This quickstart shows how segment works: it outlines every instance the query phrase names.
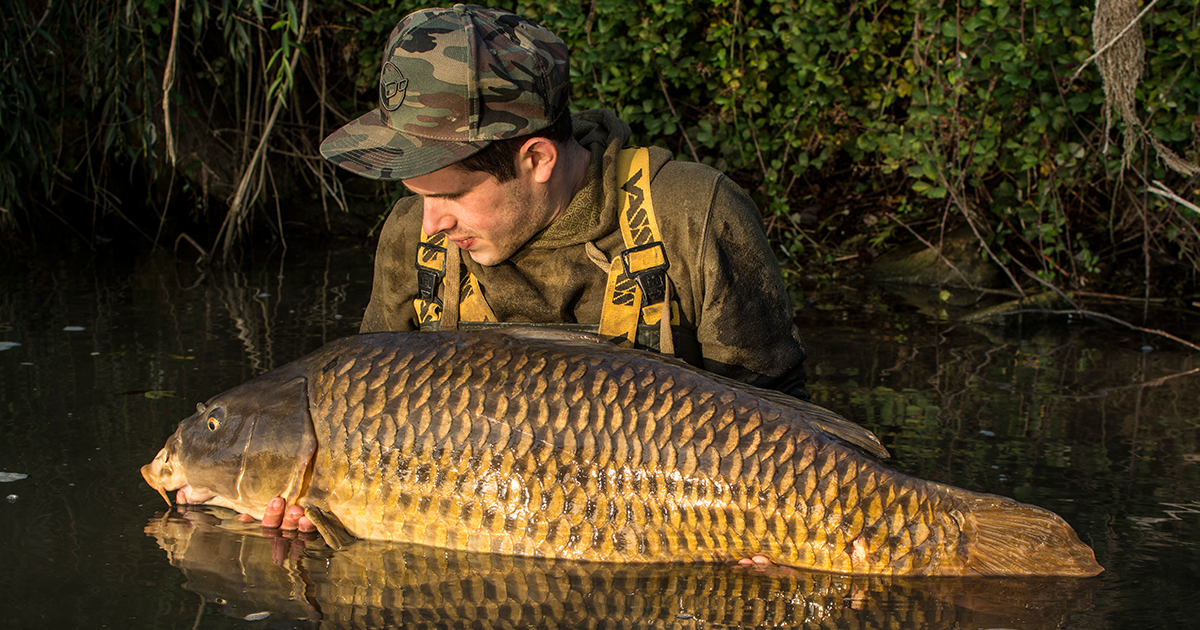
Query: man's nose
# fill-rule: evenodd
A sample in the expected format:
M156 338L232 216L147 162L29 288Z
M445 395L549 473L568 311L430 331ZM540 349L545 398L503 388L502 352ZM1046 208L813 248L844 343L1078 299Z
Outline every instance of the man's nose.
M445 201L434 198L424 198L423 203L423 219L422 228L425 233L430 235L451 230L456 225L456 221L450 212Z

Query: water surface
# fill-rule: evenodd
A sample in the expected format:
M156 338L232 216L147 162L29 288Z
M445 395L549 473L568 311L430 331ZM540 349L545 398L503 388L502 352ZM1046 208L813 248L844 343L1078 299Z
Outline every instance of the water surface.
M205 272L188 261L165 256L25 261L0 270L0 471L28 477L0 483L0 534L5 566L0 573L0 626L13 628L498 627L586 627L1095 628L1200 627L1200 377L1198 356L1167 342L1108 327L1062 322L1031 322L1003 329L947 323L940 314L866 285L810 287L799 296L799 320L810 344L813 399L874 430L893 453L890 464L906 472L1043 506L1070 521L1107 571L1093 580L883 580L812 574L754 576L721 567L618 567L446 553L412 546L364 544L334 553L320 543L273 540L256 527L238 527L217 510L170 511L137 473L197 402L357 329L370 287L371 252L352 248L332 253L264 254L235 270Z

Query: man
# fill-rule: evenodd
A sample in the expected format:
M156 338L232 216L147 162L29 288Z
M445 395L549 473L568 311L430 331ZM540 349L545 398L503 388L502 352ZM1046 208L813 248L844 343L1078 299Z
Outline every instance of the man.
M804 368L805 347L793 323L790 302L754 203L724 175L703 165L673 161L665 149L625 149L631 129L606 110L568 114L568 58L565 43L545 29L513 14L460 4L454 8L421 10L403 19L392 33L382 59L379 108L345 125L324 141L321 152L337 165L369 178L400 181L416 195L397 201L380 234L372 295L361 326L362 332L481 328L509 324L530 324L596 332L618 343L670 353L712 372L807 399ZM279 499L270 504L262 525L310 528L296 505L285 516Z

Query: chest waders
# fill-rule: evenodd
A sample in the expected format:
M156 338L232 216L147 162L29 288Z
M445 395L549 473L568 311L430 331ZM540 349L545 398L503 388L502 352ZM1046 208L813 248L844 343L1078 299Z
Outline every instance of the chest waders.
M666 354L676 354L672 326L680 324L679 310L666 273L670 265L657 224L650 192L649 151L644 148L625 148L618 153L616 166L619 197L618 215L625 249L608 262L607 298L603 306L600 324L525 324L592 332L624 347L648 347ZM445 235L440 233L431 236L422 232L415 263L418 276L418 295L413 304L422 331L489 328L516 324L499 322L486 301L477 279L462 267L460 249L447 246ZM444 296L458 295L458 300L444 300L438 297L438 287L445 282ZM599 253L593 244L589 249Z

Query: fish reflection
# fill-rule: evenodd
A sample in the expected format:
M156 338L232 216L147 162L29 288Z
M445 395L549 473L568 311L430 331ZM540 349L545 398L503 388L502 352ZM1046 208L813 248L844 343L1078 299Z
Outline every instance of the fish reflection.
M220 606L223 614L240 619L269 621L270 627L324 628L681 628L940 628L961 627L1060 628L1070 615L1091 609L1096 580L1065 578L896 578L789 571L786 576L763 576L716 564L625 564L591 563L461 552L407 544L359 541L335 552L322 544L267 537L257 525L239 525L230 512L208 508L181 509L151 520L146 529L186 578L185 588Z

